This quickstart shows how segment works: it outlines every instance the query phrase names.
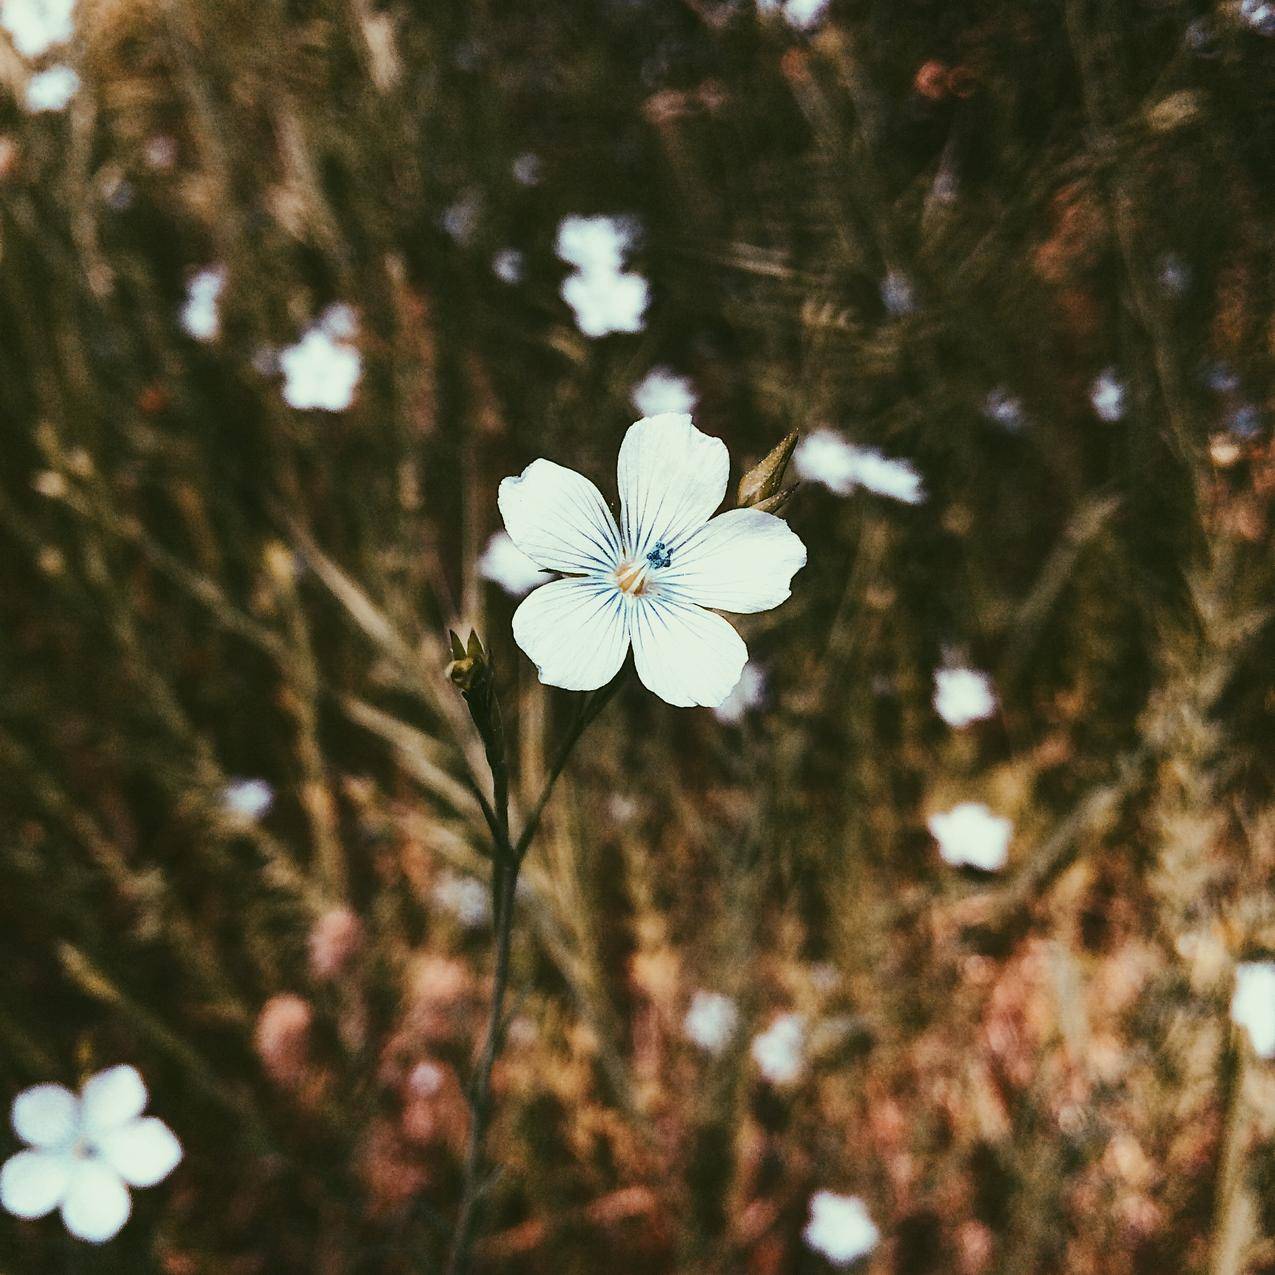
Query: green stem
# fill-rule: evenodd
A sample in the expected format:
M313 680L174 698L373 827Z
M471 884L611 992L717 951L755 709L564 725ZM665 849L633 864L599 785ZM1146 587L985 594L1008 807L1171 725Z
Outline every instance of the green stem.
M555 785L583 733L615 695L623 678L618 676L605 687L586 696L555 755L542 790L529 815L516 844L511 844L508 823L508 775L503 748L488 747L487 756L493 779L493 804L480 801L492 835L494 927L497 938L491 1002L484 1044L470 1094L472 1118L466 1153L461 1204L445 1275L467 1275L483 1189L479 1182L483 1164L483 1146L491 1115L491 1076L504 1039L504 1006L508 991L513 922L518 875ZM490 712L500 712L492 694Z

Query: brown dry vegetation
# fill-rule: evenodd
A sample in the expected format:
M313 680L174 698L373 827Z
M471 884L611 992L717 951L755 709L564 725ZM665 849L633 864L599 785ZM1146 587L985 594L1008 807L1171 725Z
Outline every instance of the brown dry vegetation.
M541 687L509 635L510 601L475 577L501 477L546 454L608 485L634 382L656 361L690 372L703 394L697 419L747 465L789 429L828 426L918 464L929 496L922 506L806 488L788 516L811 550L791 602L744 627L771 680L768 704L736 729L628 686L593 727L551 802L518 907L509 1041L495 1074L493 1163L476 1265L497 1272L816 1272L829 1268L799 1240L814 1189L862 1195L882 1232L871 1275L1242 1275L1275 1270L1275 1077L1227 1017L1235 962L1273 952L1271 395L1275 47L1231 5L1179 0L841 0L810 39L739 4L629 0L502 6L376 0L82 0L72 57L85 83L65 114L23 113L24 62L0 47L0 1092L135 1061L188 1157L110 1246L89 1251L46 1222L0 1219L0 1270L329 1275L440 1270L458 1205L469 1077L490 991L491 932L464 930L433 898L444 873L486 875L485 828L466 779L485 770L462 704L443 676L446 626L474 624L493 652L514 754L516 818L535 796L573 697ZM654 299L644 334L586 342L559 299L553 232L566 213L636 213ZM348 413L294 412L258 351L284 346L332 300L357 308L365 376ZM1007 872L975 879L939 862L925 816L964 797L989 801L1017 824ZM950 650L993 672L1002 702L993 720L955 733L931 709L932 672ZM809 1069L786 1089L758 1077L748 1039L790 1009L812 1024ZM719 1059L688 1043L680 1022L697 987L737 997L744 1026ZM198 345L177 322L188 275L215 261L227 268L220 339ZM228 814L221 793L231 776L263 776L279 796L260 823ZM1126 417L1100 421L1088 387L1110 365L1128 382ZM890 270L912 282L915 308L892 317L879 293ZM457 244L439 221L461 199L478 209L473 235ZM499 283L489 261L508 245L526 254L524 282ZM997 389L1022 401L1017 429L987 415ZM510 165L538 155L539 184L516 183Z

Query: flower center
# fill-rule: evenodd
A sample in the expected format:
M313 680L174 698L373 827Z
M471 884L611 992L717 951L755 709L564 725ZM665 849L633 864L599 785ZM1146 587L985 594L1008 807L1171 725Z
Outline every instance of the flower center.
M671 565L671 553L663 541L658 541L646 556L646 560L653 568L666 568Z
M646 562L625 562L615 569L615 579L619 588L623 593L635 596L640 596L645 592L647 584L648 568Z

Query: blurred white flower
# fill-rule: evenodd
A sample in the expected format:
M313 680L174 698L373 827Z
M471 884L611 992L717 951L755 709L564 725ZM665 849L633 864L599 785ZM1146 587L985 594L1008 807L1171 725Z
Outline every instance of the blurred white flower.
M760 706L765 697L766 679L762 668L751 660L743 668L739 681L728 697L712 711L719 720L728 724L738 724L748 711Z
M595 338L614 333L635 333L642 330L643 318L649 299L649 286L645 278L635 273L579 272L568 275L562 282L561 295L573 311L578 328L586 337Z
M835 1265L849 1265L875 1248L880 1238L879 1231L872 1221L862 1200L858 1197L841 1195L822 1189L811 1196L809 1220L803 1232L803 1239L810 1248L820 1253Z
M697 989L682 1023L687 1038L704 1050L716 1054L723 1050L734 1033L739 1021L738 1009L734 1001L724 994Z
M55 65L33 76L27 84L24 99L27 110L35 113L61 111L67 106L80 87L80 78L74 69L65 65Z
M351 404L361 377L362 367L360 352L351 342L357 328L357 321L352 308L346 305L334 305L324 312L317 324L307 331L296 345L283 349L278 358L285 380L282 394L289 405L300 410L313 409L337 412L346 410Z
M781 1086L791 1084L800 1077L805 1067L806 1024L803 1016L793 1013L778 1015L766 1030L755 1037L750 1046L751 1056L764 1077L772 1084Z
M984 402L984 412L993 422L1010 431L1019 429L1024 421L1021 401L1004 387L998 387L989 392Z
M446 209L441 215L440 224L445 233L461 246L468 245L477 230L481 212L481 202L476 192L469 191L465 193Z
M478 572L481 577L497 585L511 596L522 597L538 585L547 582L546 574L525 554L517 546L506 531L497 531L491 537L477 563Z
M98 1073L87 1081L78 1097L58 1084L41 1084L25 1090L13 1102L11 1119L15 1132L30 1148L11 1157L0 1170L0 1202L9 1213L27 1220L42 1217L59 1207L67 1230L78 1239L101 1244L117 1234L132 1212L128 1187L155 1186L181 1162L183 1152L177 1138L161 1120L141 1117L148 1098L144 1082L135 1068L123 1064Z
M1261 35L1275 35L1275 5L1266 0L1242 0L1240 11L1241 18Z
M76 0L0 0L0 26L9 33L18 52L29 59L38 58L53 46L69 42L74 34L73 18Z
M643 416L651 416L669 412L689 413L693 410L699 398L689 378L677 374L665 366L658 366L651 369L632 391L631 400L637 411Z
M831 0L757 0L758 11L764 14L778 14L795 29L805 31L810 30L822 20Z
M226 784L222 794L222 802L228 812L245 818L255 820L263 817L270 809L273 804L275 795L272 788L266 781L259 779L236 779Z
M492 269L497 278L506 284L513 285L521 281L524 270L524 263L523 254L515 249L507 248L496 253L492 261Z
M1091 402L1095 412L1102 421L1109 423L1114 423L1123 417L1126 407L1126 393L1125 386L1116 375L1113 369L1106 369L1096 378L1091 389Z
M188 284L186 300L180 315L181 324L185 331L195 339L206 342L215 340L220 330L218 303L226 281L226 271L219 266L204 269L192 276Z
M1012 820L996 815L984 803L963 801L948 811L932 815L927 822L928 829L938 842L940 855L945 862L953 866L969 865L984 871L996 871L1004 867L1008 858L1008 849L1013 830Z
M662 414L635 422L626 433L618 458L619 527L597 487L582 475L542 458L500 484L498 500L505 526L517 546L541 567L566 577L540 586L521 603L513 618L513 638L537 666L541 682L571 690L593 690L616 676L632 648L637 674L644 685L671 705L717 707L735 689L748 655L743 640L718 612L755 613L779 606L791 593L791 578L806 562L806 547L782 519L753 508L733 509L713 517L726 492L730 460L724 443L697 430L688 414Z
M555 248L558 256L584 273L614 274L622 270L625 254L632 248L636 235L636 224L631 218L600 215L586 217L573 215L564 218L558 226Z
M1233 1021L1248 1032L1254 1050L1261 1058L1275 1058L1275 962L1242 962L1236 967L1234 991L1230 1011Z
M448 873L441 876L432 889L432 897L436 905L453 915L463 927L473 929L487 925L490 915L490 899L487 885L475 878Z
M883 280L880 289L880 295L888 313L896 318L910 313L916 307L913 289L906 276L897 271L890 270Z
M795 473L803 480L822 484L838 495L849 495L858 485L878 494L912 504L921 503L925 497L921 478L910 462L887 457L875 449L856 446L832 429L820 428L802 438L795 449L792 461Z
M531 152L524 152L515 158L510 169L515 181L522 185L531 186L538 184L540 180L542 166L539 157Z
M966 668L947 668L936 670L933 703L936 710L946 723L957 728L965 727L975 721L986 719L996 711L997 699L988 674Z

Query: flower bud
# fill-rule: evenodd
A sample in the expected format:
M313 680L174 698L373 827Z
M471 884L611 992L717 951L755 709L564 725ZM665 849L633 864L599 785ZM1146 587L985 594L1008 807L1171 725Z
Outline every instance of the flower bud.
M455 631L449 630L451 660L446 667L446 675L461 691L467 693L476 689L487 677L489 670L489 660L477 633L471 629L468 644L463 644Z
M798 431L793 431L786 436L766 457L743 476L739 484L737 503L739 507L754 507L779 494L783 482L784 472L798 440Z
M779 516L786 507L801 484L794 483L755 503L752 507L764 512Z

